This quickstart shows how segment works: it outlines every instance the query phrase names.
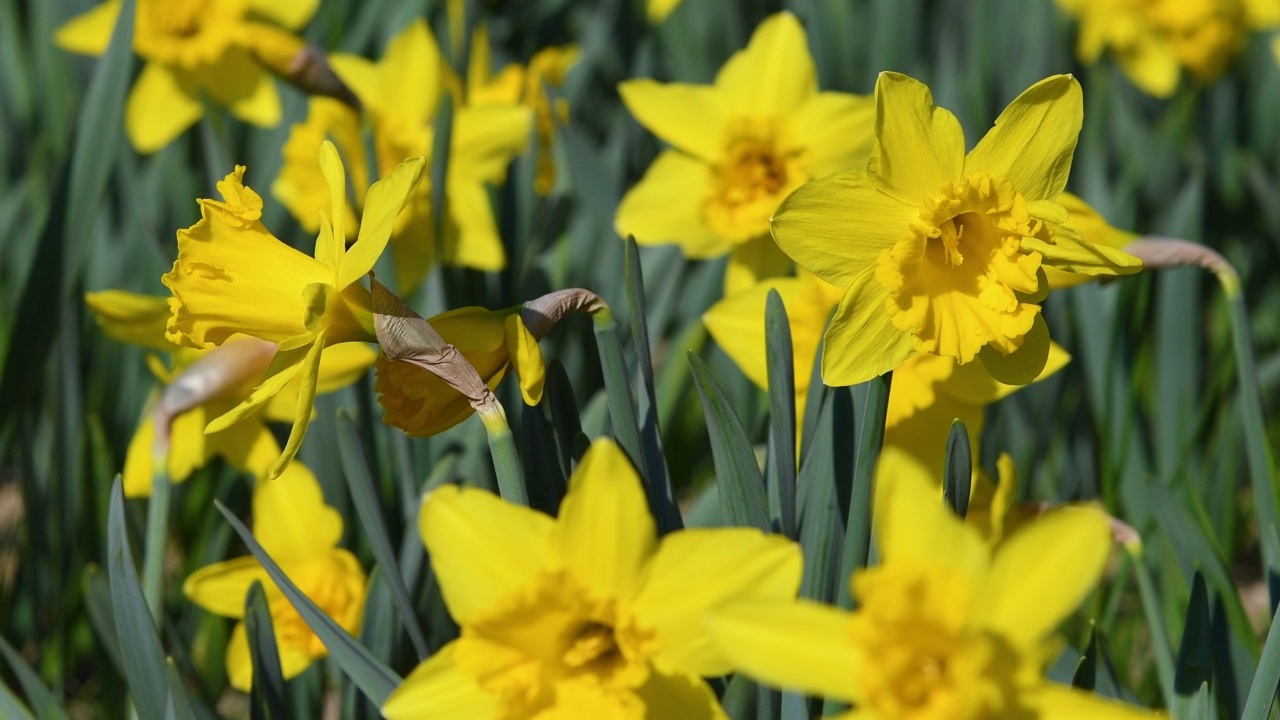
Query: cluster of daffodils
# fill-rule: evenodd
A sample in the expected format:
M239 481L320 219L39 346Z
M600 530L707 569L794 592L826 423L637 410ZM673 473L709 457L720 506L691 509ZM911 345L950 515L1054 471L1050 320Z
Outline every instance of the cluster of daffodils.
M680 529L660 536L646 489L626 452L607 438L596 438L576 462L556 518L479 488L446 485L425 496L418 521L435 577L459 634L421 663L381 706L386 718L722 718L718 678L738 672L770 686L851 704L850 719L1137 718L1150 713L1051 683L1043 675L1060 646L1053 632L1100 582L1112 543L1109 517L1094 505L1033 510L1016 506L1012 462L1002 456L996 481L973 465L970 512L963 519L943 503L944 444L954 419L980 435L986 406L1063 368L1070 355L1052 341L1041 309L1049 290L1141 270L1143 262L1123 250L1134 240L1065 190L1083 115L1081 85L1070 75L1051 76L1022 92L969 152L958 120L917 79L881 73L871 97L820 90L804 30L795 15L768 18L707 86L633 79L619 86L621 100L639 122L668 144L617 208L616 229L643 244L676 243L690 259L727 258L723 298L703 316L711 335L752 381L767 386L763 310L771 292L783 298L790 324L798 410L816 382L841 387L892 375L873 507L877 563L847 577L857 609L841 610L798 598L804 564L800 545L780 535L744 528ZM310 254L285 243L264 224L264 200L238 165L216 186L220 198L199 200L200 220L177 233L177 255L159 298L108 289L86 297L106 335L154 351L147 362L159 383L124 460L124 490L133 498L186 478L216 455L253 479L253 534L298 589L348 633L358 633L366 601L366 569L341 543L345 525L298 454L314 419L316 395L348 386L372 368L383 420L411 437L432 437L479 413L498 454L507 422L493 391L512 374L527 405L541 403L546 371L539 340L568 312L610 314L597 295L565 290L508 308L461 307L423 319L405 301L437 262L496 272L507 262L490 191L532 142L538 193L555 188L555 129L569 114L547 90L563 83L578 50L546 47L525 66L491 67L488 34L477 28L465 72L458 72L421 19L392 38L380 60L333 53L324 62L347 92L310 98L305 119L291 127L271 193L316 240ZM279 122L279 101L269 73L302 44L287 31L305 24L316 4L138 0L135 48L148 62L130 97L126 127L139 151L157 151L201 117L209 97L252 123ZM189 600L217 615L243 619L245 594L256 581L264 585L285 679L296 676L328 650L253 556L200 568L182 586ZM121 4L111 1L63 27L57 42L79 52L101 52ZM226 659L231 685L247 691L254 678L244 623L233 629ZM1089 26L1090 47L1131 47ZM648 16L657 23L678 3L651 2ZM391 289L373 276L374 267L390 267ZM1221 68L1181 60L1199 76ZM267 423L289 425L283 447Z

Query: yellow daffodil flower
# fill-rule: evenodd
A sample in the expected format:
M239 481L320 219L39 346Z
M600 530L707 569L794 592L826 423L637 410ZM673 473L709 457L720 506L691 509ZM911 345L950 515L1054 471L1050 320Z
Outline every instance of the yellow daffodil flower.
M310 233L319 233L321 212L329 207L329 187L319 161L319 149L326 140L332 141L349 168L351 197L347 197L344 227L346 240L354 239L359 228L358 208L362 206L369 186L368 163L361 128L360 114L353 108L335 99L323 97L313 97L309 100L307 116L303 122L293 124L282 150L284 162L271 188L272 195L291 212L303 229Z
M354 554L337 547L344 529L341 514L325 504L317 479L300 463L291 464L279 477L259 484L253 495L253 534L263 548L298 588L349 633L359 633L366 592L366 575ZM243 619L246 595L254 580L262 583L269 606L284 679L291 679L306 669L314 660L327 656L326 648L252 555L204 567L187 578L182 591L192 602L219 616ZM226 669L232 687L247 692L252 686L252 668L245 623L235 625L226 652Z
M1006 108L990 131L967 156L960 123L948 110L934 106L929 88L904 74L881 73L876 86L876 144L866 169L836 173L805 185L785 200L772 220L773 234L783 251L827 282L847 288L824 339L823 380L830 385L853 385L890 371L915 354L941 355L967 363L979 357L993 376L1009 384L1025 384L1040 375L1048 355L1049 335L1038 304L1050 288L1041 270L1042 263L1081 275L1129 274L1142 268L1139 260L1109 247L1089 243L1068 221L1068 213L1056 200L1064 189L1082 119L1081 87L1071 76L1055 76L1033 85Z
M442 313L427 320L445 341L455 347L475 369L491 390L495 389L511 368L516 374L524 401L535 406L541 398L545 376L545 367L537 341L521 321L519 307L494 312L481 307L466 307ZM425 437L444 431L468 418L474 411L468 399L438 376L410 363L390 359L381 353L376 362L376 379L374 389L384 410L383 422L401 429L411 436Z
M493 214L487 185L502 182L511 159L527 146L533 119L528 108L504 104L466 105L455 100L445 194L444 238L436 238L429 177L414 190L407 212L396 221L392 247L398 292L411 293L435 261L493 272L505 266L505 253ZM434 123L444 89L449 85L447 65L425 22L418 19L392 39L383 58L376 63L353 55L333 54L329 64L358 97L371 117L377 168L384 178L404 156L432 156ZM314 214L298 203L289 206L298 215ZM343 151L355 158L354 146Z
M263 20L297 30L313 16L319 0L137 0L133 48L147 62L128 96L125 112L126 131L134 148L143 153L152 153L169 144L204 115L203 95L228 108L233 115L247 122L266 127L277 125L282 115L279 97L272 76L254 59L252 43ZM104 54L121 7L121 0L109 0L62 25L55 34L56 45L71 52L92 55Z
M346 248L347 198L343 165L332 142L321 145L320 164L329 191L330 205L320 211L320 230L313 258L276 239L261 223L262 198L243 183L244 167L240 166L217 185L223 201L200 199L202 220L178 234L179 255L171 271L161 278L173 293L167 336L174 343L197 348L218 347L237 332L279 344L266 379L238 406L209 423L208 432L218 432L257 410L296 377L301 381L292 431L280 458L269 468L269 476L276 477L296 454L311 418L322 352L326 346L347 342L375 342L370 293L359 281L371 269L385 247L395 221L422 174L424 162L420 157L406 160L369 189L356 242Z
M639 244L677 243L688 258L710 258L732 252L726 283L726 295L745 288L763 277L787 274L790 264L778 251L769 235L769 219L784 198L809 180L864 163L873 141L873 107L869 97L817 90L816 72L803 29L794 15L784 12L767 18L755 31L746 49L734 55L720 70L712 87L631 79L618 87L625 104L639 122L673 147L662 152L620 203L615 224L620 236L634 235Z
M1059 6L1080 20L1077 54L1082 63L1094 64L1107 49L1131 81L1149 95L1168 98L1177 89L1182 67L1199 83L1208 84L1217 79L1246 44L1250 30L1270 30L1280 26L1280 0L1058 0Z
M992 550L977 532L952 514L932 485L907 477L878 489L874 524L881 565L856 572L851 582L858 609L851 613L808 601L780 602L741 601L712 614L709 627L723 652L745 673L776 686L851 702L855 709L838 716L847 720L991 720L1016 717L1056 720L1144 718L1157 714L1045 681L1042 670L1059 648L1052 633L1099 582L1111 545L1108 518L1092 507L1064 508L1031 521Z
M187 382L207 399L173 417L169 432L167 474L170 482L182 482L217 454L237 469L261 479L282 451L265 421L293 422L301 386L299 378L291 381L257 413L253 413L218 433L205 434L206 423L239 405L263 377L276 350L272 344L248 336L234 337L217 350L199 350L177 346L166 338L165 329L170 313L167 298L143 295L115 290L87 293L85 298L105 334L115 340L170 354L168 368L156 355L148 356L148 366L163 386ZM316 390L322 394L345 387L362 375L375 359L377 353L364 343L346 343L326 348L321 357ZM145 497L151 493L153 477L153 448L156 432L154 414L148 409L129 444L122 475L126 497Z
M419 525L449 612L462 627L461 636L419 666L381 708L389 720L425 717L482 719L549 717L723 719L714 695L699 677L725 674L731 667L703 629L703 617L712 608L735 598L783 600L796 594L801 576L801 555L793 542L744 528L682 530L658 538L637 473L613 441L599 440L592 445L573 475L557 519L504 501L486 491L448 486L426 496Z

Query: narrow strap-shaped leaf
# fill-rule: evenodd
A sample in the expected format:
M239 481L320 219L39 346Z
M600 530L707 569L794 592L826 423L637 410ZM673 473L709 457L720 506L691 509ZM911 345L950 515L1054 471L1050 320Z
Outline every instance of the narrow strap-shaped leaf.
M628 455L637 469L647 488L649 475L641 445L635 402L631 393L630 377L623 358L621 342L618 334L617 323L610 310L596 311L592 318L603 372L610 419L619 444Z
M250 698L250 713L252 720L285 720L289 717L279 652L270 611L261 582L255 580L246 595L244 620L253 671L253 679Z
M870 540L874 469L883 441L885 420L892 375L888 373L853 388L856 394L860 389L863 393L854 462L853 482L847 517L845 542L842 557L838 606L849 609L853 606L849 579L855 570L867 564Z
M16 720L43 720L40 718L35 718L16 696L12 693L4 683L0 681L0 717L9 718L13 718Z
M214 501L216 506L269 575L311 629L322 641L333 659L371 701L381 706L402 679L379 660L303 593L296 586L258 543L250 530L219 501Z
M1174 699L1174 683L1175 663L1169 636L1164 623L1161 603L1149 568L1143 557L1135 555L1133 565L1143 610L1152 644L1157 676L1166 706L1172 706ZM1280 648L1272 647L1268 649L1276 653L1278 662L1280 660ZM1271 683L1271 695L1275 694L1276 684L1274 677ZM1280 664L1277 664L1277 673L1280 678ZM1273 626L1272 635L1277 629ZM1272 639L1269 634L1268 644ZM1245 718L1249 717L1246 710ZM1261 717L1266 717L1267 711Z
M844 532L844 507L840 502L835 479L840 474L851 475L851 467L838 467L835 438L852 436L852 405L843 389L837 397L844 402L827 402L811 429L810 448L798 475L799 539L804 559L800 596L828 604L835 601L839 586L848 578L839 578Z
M1270 715L1277 691L1280 687L1280 609L1273 615L1271 624L1246 702L1241 720L1266 720Z
M563 365L559 360L553 360L548 367L544 397L548 398L546 402L549 411L558 456L564 478L572 473L574 462L572 451L573 438L582 432L581 422L571 382Z
M1205 578L1198 570L1194 576L1180 646L1176 659L1174 680L1175 704L1172 709L1175 717L1190 717L1201 685L1212 681L1212 663L1210 649L1211 620Z
M1072 686L1085 691L1093 691L1096 684L1099 648L1098 643L1099 630L1095 624L1091 624L1089 639L1078 663L1072 679Z
M60 706L58 700L50 690L46 688L36 673L8 641L0 636L0 651L4 656L5 660L20 686L38 720L67 720L67 716Z
M111 490L108 521L108 574L111 590L113 613L118 637L121 644L123 671L133 700L141 717L152 718L164 717L170 701L167 683L167 665L156 629L142 592L127 535L125 523L123 489L118 475Z
M541 405L522 409L520 429L522 454L525 461L526 478L530 507L555 516L567 488L566 477L559 458L553 431Z
M730 405L723 391L702 359L692 352L688 356L694 380L705 415L725 521L733 525L755 527L767 533L772 532L764 482L742 422Z
M426 639L414 613L412 600L403 579L395 569L399 567L380 508L377 495L357 429L346 411L341 408L338 412L338 446L341 464L356 511L375 559L379 566L393 571L387 572L385 578L405 629L420 661L429 655Z
M770 409L769 452L771 476L777 488L780 513L779 526L783 535L792 539L797 538L796 505L796 420L794 358L789 320L783 301L776 290L770 290L767 297L765 317L766 339L766 355Z
M966 517L970 498L973 462L971 446L966 427L960 419L954 419L951 425L947 440L944 468L944 498L947 504L961 518Z

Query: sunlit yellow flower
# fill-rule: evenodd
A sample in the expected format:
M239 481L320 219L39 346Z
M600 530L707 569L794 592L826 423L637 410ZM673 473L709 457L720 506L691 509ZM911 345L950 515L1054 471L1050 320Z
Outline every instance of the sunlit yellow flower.
M1006 108L994 126L967 156L961 125L951 113L934 105L929 88L905 75L882 72L876 86L876 144L866 170L839 172L806 185L786 199L771 222L775 239L786 253L827 282L847 288L824 339L823 378L830 385L853 385L889 371L916 354L942 355L967 363L979 357L992 375L1009 384L1026 384L1040 374L1048 354L1049 336L1038 305L1049 288L1041 269L1042 263L1070 272L1089 275L1135 273L1142 262L1122 252L1088 242L1068 222L1068 213L1056 200L1064 189L1082 118L1081 88L1071 76L1055 76L1033 85Z
M270 74L253 58L252 40L263 20L297 30L313 16L319 0L137 0L133 48L147 62L128 96L125 112L126 132L137 151L152 153L169 144L204 115L203 95L224 106L240 119L262 126L275 126L282 116L279 96ZM82 54L101 55L106 49L121 7L121 0L110 0L67 22L55 33L55 42L64 49Z
M646 14L648 19L651 24L657 25L661 23L680 5L683 0L646 0Z
M307 118L302 122L293 124L282 150L284 162L271 188L272 195L293 214L302 228L309 233L319 233L321 211L329 208L329 188L318 159L320 146L328 139L333 142L348 169L352 196L347 199L345 234L347 239L355 239L359 226L358 208L363 205L369 185L368 166L359 113L348 105L332 98L312 97L309 101Z
M392 246L398 292L411 293L435 261L489 271L505 267L505 252L495 222L487 185L502 182L511 159L527 145L533 118L528 108L505 104L463 105L455 100L445 194L448 211L444 219L444 237L437 238L431 204L431 182L429 177L417 186L406 213L396 221ZM435 122L444 89L449 85L447 66L425 22L418 19L392 39L383 58L376 63L353 55L333 54L329 64L359 98L371 117L378 174L386 177L404 157L432 155ZM302 146L308 136L313 143L315 130L298 129L290 141ZM304 207L301 193L289 208L300 217L315 212ZM312 168L290 169L288 156L282 174L312 172ZM314 123L327 129L327 118ZM305 163L305 151L296 156ZM354 157L354 145L347 156Z
M713 613L710 625L718 644L741 670L770 684L854 703L854 709L838 717L848 720L993 720L1000 718L1033 718L1040 720L1152 718L1155 714L1045 681L1042 670L1060 648L1052 633L1099 581L1111 546L1107 517L1092 507L1064 508L1030 522L992 551L976 530L964 524L942 504L940 494L928 484L905 478L878 490L874 524L881 565L855 573L851 583L858 610L850 613L807 601L780 602L742 601Z
M726 281L726 294L743 289L762 277L787 274L790 264L769 238L769 219L783 198L809 180L864 163L873 139L873 110L870 98L835 92L818 92L815 66L807 48L805 32L793 14L783 12L766 19L754 33L746 49L734 55L720 70L712 87L631 79L618 87L625 105L641 124L672 146L659 155L640 182L625 195L617 211L616 230L621 236L633 235L640 244L676 242L689 258L710 258L733 252Z
M253 532L260 545L300 590L349 633L359 633L366 593L366 576L358 560L349 552L337 547L343 532L342 515L325 504L317 479L300 463L293 463L277 478L263 482L256 488L253 498ZM204 567L187 578L182 591L192 602L217 615L243 619L246 595L254 580L262 583L269 606L284 679L296 677L315 660L328 655L325 647L252 555ZM251 689L252 668L245 624L241 622L234 627L226 652L226 670L232 686L243 691Z
M207 399L173 417L169 432L167 474L170 482L181 482L217 455L239 470L263 479L281 450L265 421L293 422L302 382L294 378L260 410L219 432L205 435L206 423L239 405L263 377L276 350L272 344L245 336L231 338L218 350L198 350L174 345L164 335L170 312L166 298L110 290L86 294L86 300L106 335L120 341L169 354L168 366L156 355L148 356L148 367L164 387L183 382ZM346 343L326 348L320 362L317 393L331 392L354 382L373 362L377 353L364 343ZM123 474L124 491L129 498L149 495L152 488L153 465L152 454L156 431L150 404L128 447Z
M1178 85L1181 68L1185 68L1196 81L1207 84L1216 80L1245 45L1251 30L1269 30L1280 26L1280 0L1057 0L1060 6L1080 20L1077 54L1083 63L1094 64L1108 48L1128 77L1144 91L1158 97L1170 97Z
M457 348L492 390L501 382L509 368L515 371L525 403L535 405L541 400L546 368L537 342L521 320L518 307L494 312L481 307L466 307L440 314L427 320L445 341ZM376 362L377 375L374 389L384 410L383 422L402 429L411 436L430 436L450 428L469 417L474 411L468 399L435 374L410 363L390 359L381 353Z
M173 293L167 336L171 341L191 348L217 347L237 332L279 344L279 350L264 381L241 404L209 423L208 432L218 432L257 410L296 377L301 380L294 425L282 454L268 472L276 476L296 454L311 418L323 348L343 342L375 342L370 293L359 281L370 270L385 247L396 218L422 174L423 158L407 159L368 191L358 238L349 249L345 246L347 207L344 167L332 142L321 146L320 163L329 191L330 205L320 211L320 231L313 258L291 247L272 235L261 223L262 198L243 183L244 167L239 167L217 185L224 201L200 199L202 220L178 234L179 255L171 271L161 278Z
M801 559L797 546L785 539L744 528L677 531L658 539L639 478L621 450L608 439L595 442L574 473L557 519L503 501L486 491L448 486L428 495L419 523L448 610L461 626L461 636L418 667L390 697L382 711L391 720L426 717L469 720L568 717L615 718L724 718L712 691L699 677L725 674L731 667L711 643L702 621L708 610L734 598L783 599L795 596L800 581Z

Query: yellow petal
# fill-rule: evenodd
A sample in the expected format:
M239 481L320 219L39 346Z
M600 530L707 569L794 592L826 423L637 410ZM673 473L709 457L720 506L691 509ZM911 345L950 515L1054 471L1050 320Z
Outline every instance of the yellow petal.
M1091 245L1101 245L1120 250L1138 237L1133 233L1111 226L1104 217L1082 199L1070 193L1064 192L1053 200L1069 212L1069 225L1080 232L1084 241ZM1077 285L1090 280L1088 276L1063 271L1051 266L1045 265L1043 268L1052 289L1061 289Z
M555 520L532 509L509 504L487 491L449 485L433 491L425 498L419 520L419 528L451 616L463 627L526 588L543 573L560 565L551 546Z
M54 32L54 41L57 46L70 52L94 56L101 55L106 51L122 5L121 0L108 0L91 9L70 19Z
M121 290L106 290L85 294L85 301L93 312L98 324L107 336L118 341L158 350L173 351L177 347L165 338L165 328L170 312L167 297L144 295Z
M719 720L727 717L710 687L697 674L650 672L647 681L635 691L644 704L647 718L678 718L682 720Z
M846 287L875 264L881 252L895 243L919 215L918 203L909 206L887 194L883 188L864 172L853 171L834 174L806 184L783 201L771 220L771 230L780 248L798 263L828 283Z
M429 717L452 718L484 718L499 717L501 708L499 696L485 692L476 678L461 671L455 661L456 643L450 643L418 665L388 698L381 709L383 717L389 720L412 720Z
M419 123L435 115L441 93L442 55L425 20L417 19L391 40L383 57L377 65L376 84L359 98L372 108L411 123ZM353 88L359 95L361 91L356 84Z
M725 126L730 115L723 96L716 87L678 83L660 83L650 79L636 79L621 83L618 88L622 100L637 121L655 135L674 147L709 163L718 161L724 150L727 139Z
M1152 34L1143 34L1132 48L1116 54L1116 59L1130 80L1145 92L1156 97L1165 98L1172 96L1179 84L1181 77L1181 66L1176 55L1165 39Z
M817 90L816 70L808 48L805 32L797 18L788 11L769 16L755 30L746 48L732 56L718 72L715 82L717 89L722 91L732 114L751 116L786 116L800 108Z
M863 665L863 659L849 636L849 614L817 603L802 600L794 602L744 602L731 604L711 615L708 621L710 631L721 651L740 670L768 685L837 699L852 700L853 685Z
M356 96L365 107L371 108L381 102L382 88L378 65L367 58L343 53L332 53L327 58L331 69Z
M122 478L124 493L127 498L149 497L153 486L153 464L152 457L154 438L154 425L151 413L147 411L144 415L128 445Z
M865 168L875 139L875 104L874 97L834 92L824 92L813 95L791 120L794 131L809 151L809 174L816 179L840 171Z
M522 396L526 404L532 406L537 405L542 397L545 378L545 366L538 342L523 323L518 313L513 313L506 318L506 343L510 356L512 368L519 382Z
M945 450L952 422L957 418L965 424L976 458L984 422L984 406L964 404L945 394L935 392L933 402L906 415L885 430L884 443L876 477L886 482L894 482L894 475L910 472L927 480L931 486L941 487L945 465ZM900 396L910 392L910 388L899 382L899 373L895 372L890 392L890 405L893 406Z
M246 122L263 127L272 127L280 123L282 112L279 96L271 75L242 48L232 48L225 52L216 64L201 68L197 75L200 83L218 103L227 106L233 115Z
M317 381L317 394L326 394L350 385L364 375L379 355L373 347L365 343L351 342L327 346L323 351ZM264 411L267 419L291 423L297 410L298 394L301 388L301 381L296 376L268 401Z
M1019 698L1038 720L1076 720L1083 717L1092 720L1152 720L1169 717L1164 713L1135 706L1115 700L1101 697L1078 689L1045 682L1031 690L1020 693Z
M1008 385L1025 385L1034 382L1043 372L1046 367L1051 343L1048 327L1041 314L1037 314L1031 328L1024 337L1021 345L1012 353L1005 355L991 345L984 346L977 355L983 366L996 381Z
M1142 271L1143 264L1141 260L1120 250L1104 245L1088 243L1071 225L1056 227L1052 244L1038 238L1024 237L1021 245L1024 251L1041 253L1044 264L1067 272L1091 276L1127 275Z
M724 293L726 297L747 289L766 279L789 275L794 267L794 263L778 246L770 235L763 235L735 246L731 252L725 274Z
M278 478L262 480L255 489L253 499L253 533L263 548L281 566L303 563L324 555L336 547L343 533L343 520L338 512L326 504L319 484L313 473L304 464L295 462L289 465Z
M930 564L945 558L948 564L973 578L980 578L988 566L987 549L977 532L967 526L945 505L939 487L910 475L891 478L889 482L877 485L874 505L876 537L883 562L912 562Z
M407 203L414 188L421 179L426 162L421 156L402 161L388 176L370 186L367 194L357 241L347 252L343 258L337 286L340 290L357 281L371 270L387 245L396 219Z
M961 365L957 364L950 376L944 379L938 386L938 391L967 404L981 406L991 404L1025 386L1004 384L995 380L980 361ZM1056 373L1069 363L1071 356L1059 345L1050 340L1047 360L1041 373L1033 381L1038 382Z
M349 106L332 98L314 97L309 100L307 116L304 122L293 124L282 150L284 163L271 188L273 195L284 205L307 232L313 234L318 233L320 212L329 204L329 193L318 162L319 148L325 139L333 139L350 174L356 200L362 204L368 184L367 160L361 134L359 114ZM345 211L347 239L354 237L359 221L349 200Z
M628 458L612 440L602 438L593 443L570 478L568 491L561 505L553 540L568 569L597 597L629 599L639 587L642 571L657 547L656 527L639 477Z
M187 578L183 585L183 593L189 600L212 613L225 617L240 618L244 616L245 596L254 581L262 582L264 587L273 586L265 569L253 556L243 556L235 559L206 566L198 570Z
M1083 118L1083 99L1080 84L1071 75L1056 75L1036 83L1022 93L1005 108L992 127L965 160L965 173L982 171L993 177L1004 177L1010 180L1019 193L1029 200L1054 199L1065 187Z
M252 660L248 643L246 625L240 621L233 629L226 648L225 665L229 684L234 688L243 692L249 692L252 688Z
M450 213L455 225L453 232L446 236L445 256L443 260L446 264L493 272L506 267L505 251L495 222L487 188L477 181L459 180L449 182L447 197Z
M760 601L793 599L798 591L802 572L802 556L796 544L778 535L766 535L753 528L722 528L718 529L691 529L672 533L664 537L650 565L646 581L633 606L637 616L657 633L661 646L652 661L661 668L705 676L723 675L735 667L729 657L720 652L707 631L706 620L709 612L727 603L745 600Z
M228 428L234 423L241 422L255 413L282 389L288 383L295 379L303 365L307 354L311 346L305 346L277 353L267 371L267 376L250 394L235 407L209 422L205 429L206 433L216 433Z
M234 424L219 432L206 435L206 440L214 452L226 459L229 464L241 471L253 475L256 480L266 479L269 467L280 455L281 449L273 433L262 420L261 416Z
M857 384L891 371L915 353L912 336L895 327L888 314L887 305L889 298L887 291L873 276L875 266L871 266L861 275L855 278L838 306L827 330L823 349L822 370L823 382L832 387Z
M153 153L168 145L203 116L204 110L195 88L194 80L183 72L156 62L147 62L133 85L126 102L125 115L126 131L134 148L141 153Z
M299 367L298 376L301 381L297 409L289 436L281 455L268 470L268 477L278 478L296 455L304 438L310 423L316 395L320 360L324 344L324 333L320 332Z
M877 141L867 170L886 184L886 191L911 206L918 207L922 200L937 193L945 183L958 181L963 173L965 148L964 134L958 121L950 111L934 105L930 89L915 79L898 73L882 72L877 81L875 92L877 106L876 127Z
M176 416L171 422L169 449L167 466L170 482L181 482L187 479L194 471L207 464L213 457L213 448L209 443L204 429L207 422L206 406L200 405Z
M701 161L675 150L667 150L658 155L639 182L626 193L618 207L615 223L616 232L622 237L634 235L637 242L644 245L678 243L687 257L701 259L722 255L733 247L732 243L716 236L706 225L703 214L704 199L711 187L711 168Z
M514 157L522 152L528 145L533 117L528 108L496 105L465 107L457 112L451 144L449 174L451 178L498 183L505 178L507 168Z
M328 206L322 210L326 215L328 222L321 221L321 230L316 242L314 253L316 259L335 269L341 279L341 265L345 249L346 232L345 227L347 199L345 172L342 161L335 145L330 140L323 140L319 150L319 166L328 191ZM340 281L337 286L340 290L348 284Z
M252 12L287 28L297 30L307 23L315 13L319 4L319 0L250 0L249 7Z
M1026 524L1003 542L997 551L975 607L979 626L994 629L1020 648L1032 647L1043 641L1084 599L1097 583L1103 571L1112 543L1107 515L1093 507L1069 506L1056 509Z

